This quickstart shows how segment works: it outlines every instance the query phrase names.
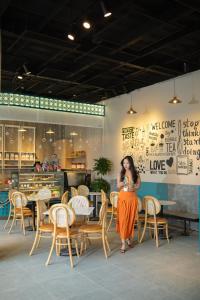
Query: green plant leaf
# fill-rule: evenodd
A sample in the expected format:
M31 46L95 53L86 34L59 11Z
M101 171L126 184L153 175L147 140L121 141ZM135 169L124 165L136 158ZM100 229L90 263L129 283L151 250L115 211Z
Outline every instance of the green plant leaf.
M110 191L110 186L109 182L108 182L105 180L101 178L97 179L96 178L93 182L92 180L90 187L91 191L97 192L101 192L102 189L105 193L109 193Z
M98 175L105 175L110 172L112 167L112 163L109 159L102 157L98 158L100 159L94 159L95 162L94 163L93 170L96 171Z

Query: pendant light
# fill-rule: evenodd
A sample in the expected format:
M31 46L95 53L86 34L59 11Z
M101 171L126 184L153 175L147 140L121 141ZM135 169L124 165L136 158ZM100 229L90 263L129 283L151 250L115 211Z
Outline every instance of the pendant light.
M138 113L133 109L132 104L132 93L131 96L131 103L130 108L127 112L127 114L128 114L132 115Z
M20 132L26 132L28 130L24 128L24 123L23 121L18 130Z
M23 127L19 126L21 127L17 130L20 132L26 132L27 130Z
M175 90L175 77L174 79L174 94L173 98L167 103L174 104L179 104L183 102L181 100L177 98Z
M46 132L46 133L52 135L50 134L55 134L55 133L50 127Z

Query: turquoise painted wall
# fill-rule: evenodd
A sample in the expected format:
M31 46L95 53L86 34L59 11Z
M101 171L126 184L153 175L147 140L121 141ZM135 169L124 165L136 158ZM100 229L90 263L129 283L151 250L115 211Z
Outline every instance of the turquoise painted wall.
M0 217L4 217L8 216L9 212L9 204L4 207L0 207ZM8 192L0 192L0 202L2 202L6 200L7 198L8 200Z
M141 186L138 192L139 197L143 198L146 195L150 195L155 197L160 200L167 200L168 198L168 184L162 183L156 183L146 182L142 182Z

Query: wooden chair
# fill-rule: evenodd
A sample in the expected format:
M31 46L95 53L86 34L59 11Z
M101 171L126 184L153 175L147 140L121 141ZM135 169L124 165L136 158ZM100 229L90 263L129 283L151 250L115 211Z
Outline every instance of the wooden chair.
M79 185L78 188L78 195L79 195L83 196L88 197L89 193L89 188L85 185Z
M67 204L69 199L69 192L67 191L65 192L64 192L61 199L61 203L63 204Z
M14 189L10 189L12 190L9 190L8 194L8 198L10 207L9 206L9 211L8 220L7 218L6 222L4 226L4 228L5 230L8 224L11 219L12 217L13 219L14 211L13 205L11 199L12 193L18 191Z
M36 202L37 216L37 226L35 238L32 248L29 254L30 256L32 255L34 250L39 246L40 240L42 238L52 238L52 233L54 228L52 223L45 223L45 217L44 212L47 211L47 207L44 200L40 199L39 198Z
M79 232L83 234L83 238L81 242L81 249L80 253L82 254L84 246L86 251L86 241L89 240L96 239L100 239L102 240L104 252L106 259L108 258L107 249L110 253L110 249L107 236L107 228L106 224L107 220L107 200L106 195L102 190L101 193L101 200L102 202L100 211L99 216L99 222L96 224L90 224L84 225L79 228Z
M49 208L49 202L51 199L52 194L50 189L48 187L44 187L40 189L37 194L38 199L42 200L46 203L48 208Z
M80 195L72 197L68 203L68 205L74 209L74 208L85 207L89 207L89 201L85 196L81 196ZM80 216L76 217L76 223L75 221L74 226L80 226L84 224L88 221L88 217L83 216Z
M75 196L78 196L78 190L76 188L72 187L71 188L71 198Z
M168 223L167 219L163 218L157 217L157 215L160 211L161 210L161 206L159 202L155 197L150 196L146 196L144 197L145 211L145 216L144 227L141 238L140 239L140 243L142 242L147 228L149 229L150 236L152 236L152 232L153 230L155 241L156 239L156 246L159 247L159 240L158 238L159 234L159 230L165 231L167 240L169 244L168 229Z
M73 262L71 245L73 240L75 241L76 253L79 258L78 244L77 241L80 236L80 233L75 229L71 229L70 226L74 225L75 219L75 215L74 210L67 205L65 204L56 204L51 206L49 214L51 222L52 222L54 226L52 243L48 258L46 262L46 266L48 265L54 248L56 245L56 251L57 255L59 255L61 246L67 246L68 248L70 260L71 268L73 268ZM67 242L63 242L64 239Z
M142 225L145 221L145 216L144 214L140 214L141 211L143 210L142 203L141 199L138 197L137 196L138 202L138 206L136 218L134 226L137 228L138 232L138 242L140 241L140 237L141 227Z
M71 206L72 208L83 207L89 207L89 203L88 199L84 196L83 196L78 195L73 197L69 200L68 205Z
M32 217L33 219L33 213L30 209L26 207L27 203L27 199L24 193L19 192L17 191L18 192L13 192L11 196L11 200L13 207L13 218L12 223L10 229L8 233L10 233L13 227L15 221L20 220L21 222L21 226L23 230L23 234L25 235L25 224L24 222L25 218L29 218ZM34 231L34 226L33 229Z
M117 207L118 197L119 193L117 192L111 192L110 195L110 202L112 206L107 208L107 214L111 215L110 216L110 221L107 228L107 231L109 231L109 229L112 223L113 219L117 217Z

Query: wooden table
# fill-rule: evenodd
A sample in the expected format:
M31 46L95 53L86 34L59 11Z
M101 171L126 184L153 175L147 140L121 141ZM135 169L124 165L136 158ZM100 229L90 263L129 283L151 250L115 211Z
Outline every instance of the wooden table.
M159 202L161 205L160 217L163 217L163 212L164 206L167 206L176 205L176 201L168 200L159 200ZM166 237L163 232L163 230L161 230L159 236L159 238L164 239L166 239ZM173 237L169 235L169 239L170 239Z
M33 214L33 225L34 231L36 227L35 224L35 218L36 216L35 211L36 203L39 199L37 194L33 194L28 196L27 197L27 201L28 199L27 205L28 203L27 207L28 207L32 210ZM56 198L52 198L52 197L49 199L48 200L49 201L53 199L58 199ZM28 227L28 231L30 231L33 229L29 228ZM48 199L43 199L45 200L39 200L42 201L48 201L46 200Z
M176 205L176 202L175 201L167 200L159 200L159 202L161 205L161 210L160 215L163 216L163 207L166 206Z
M73 208L73 209L75 213L75 215L84 216L88 216L93 212L94 208L95 207L75 207L77 208ZM47 210L47 211L42 214L46 215L49 215L49 210Z

